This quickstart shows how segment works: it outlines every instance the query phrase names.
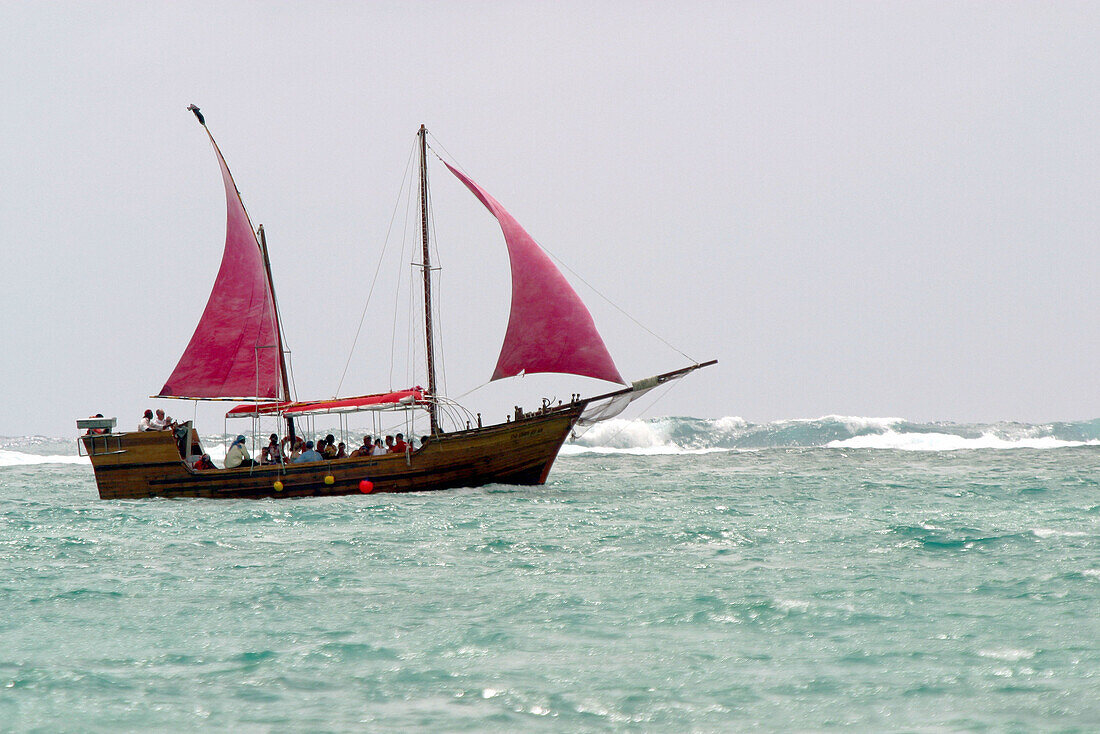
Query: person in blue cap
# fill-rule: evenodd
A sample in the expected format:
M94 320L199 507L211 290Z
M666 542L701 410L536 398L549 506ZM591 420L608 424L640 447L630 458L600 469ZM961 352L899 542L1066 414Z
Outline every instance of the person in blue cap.
M293 463L319 462L323 460L323 456L315 450L313 441L307 441L305 444L305 449L298 457L293 459Z
M246 439L244 435L238 435L229 449L226 454L224 465L226 469L257 466L256 462L252 460L245 446Z

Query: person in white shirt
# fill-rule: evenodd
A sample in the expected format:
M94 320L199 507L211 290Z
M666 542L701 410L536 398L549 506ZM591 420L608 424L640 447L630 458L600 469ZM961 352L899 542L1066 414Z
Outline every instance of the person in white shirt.
M153 416L152 410L145 410L143 419L139 423L137 431L148 431L159 430L152 426Z
M375 445L372 454L374 456L378 456L385 455L389 452L384 445L381 438L375 439Z
M175 423L171 417L167 416L162 408L161 409L156 410L156 416L151 422L152 430L166 431L175 429Z

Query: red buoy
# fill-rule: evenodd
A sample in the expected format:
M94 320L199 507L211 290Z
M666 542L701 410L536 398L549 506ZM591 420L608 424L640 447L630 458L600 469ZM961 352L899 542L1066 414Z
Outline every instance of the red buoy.
M365 494L369 494L373 492L374 486L372 481L365 479L360 481L359 486L360 491Z

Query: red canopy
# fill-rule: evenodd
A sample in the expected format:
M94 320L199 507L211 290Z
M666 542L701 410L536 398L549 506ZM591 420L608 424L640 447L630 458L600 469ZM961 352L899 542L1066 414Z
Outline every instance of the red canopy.
M274 415L278 414L291 415L355 412L363 410L381 410L427 404L420 387L394 392L328 400L250 404L239 405L227 412L226 417L251 417L259 415Z

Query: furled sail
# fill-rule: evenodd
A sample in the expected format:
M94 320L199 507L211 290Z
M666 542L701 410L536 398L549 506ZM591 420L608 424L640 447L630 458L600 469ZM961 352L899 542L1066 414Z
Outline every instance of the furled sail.
M212 136L211 141L218 159L226 192L227 208L226 240L221 265L205 310L189 343L174 370L158 396L201 399L236 398L279 399L280 372L274 301L265 272L261 250L230 172Z
M488 193L465 175L446 163L448 168L486 207L497 219L502 229L508 249L512 278L512 294L509 321L504 341L492 380L528 373L547 372L575 374L625 384L596 328L591 315L577 294L547 255L513 217Z
M718 360L711 360L640 380L635 381L627 388L595 397L589 400L577 422L578 426L590 426L602 421L618 416L633 402L658 387L681 378L698 369L716 364Z
M373 410L390 410L405 407L426 405L423 389L418 386L406 390L344 398L294 402L255 403L236 406L226 413L226 418L239 417L253 417L280 414L291 415L345 413Z

